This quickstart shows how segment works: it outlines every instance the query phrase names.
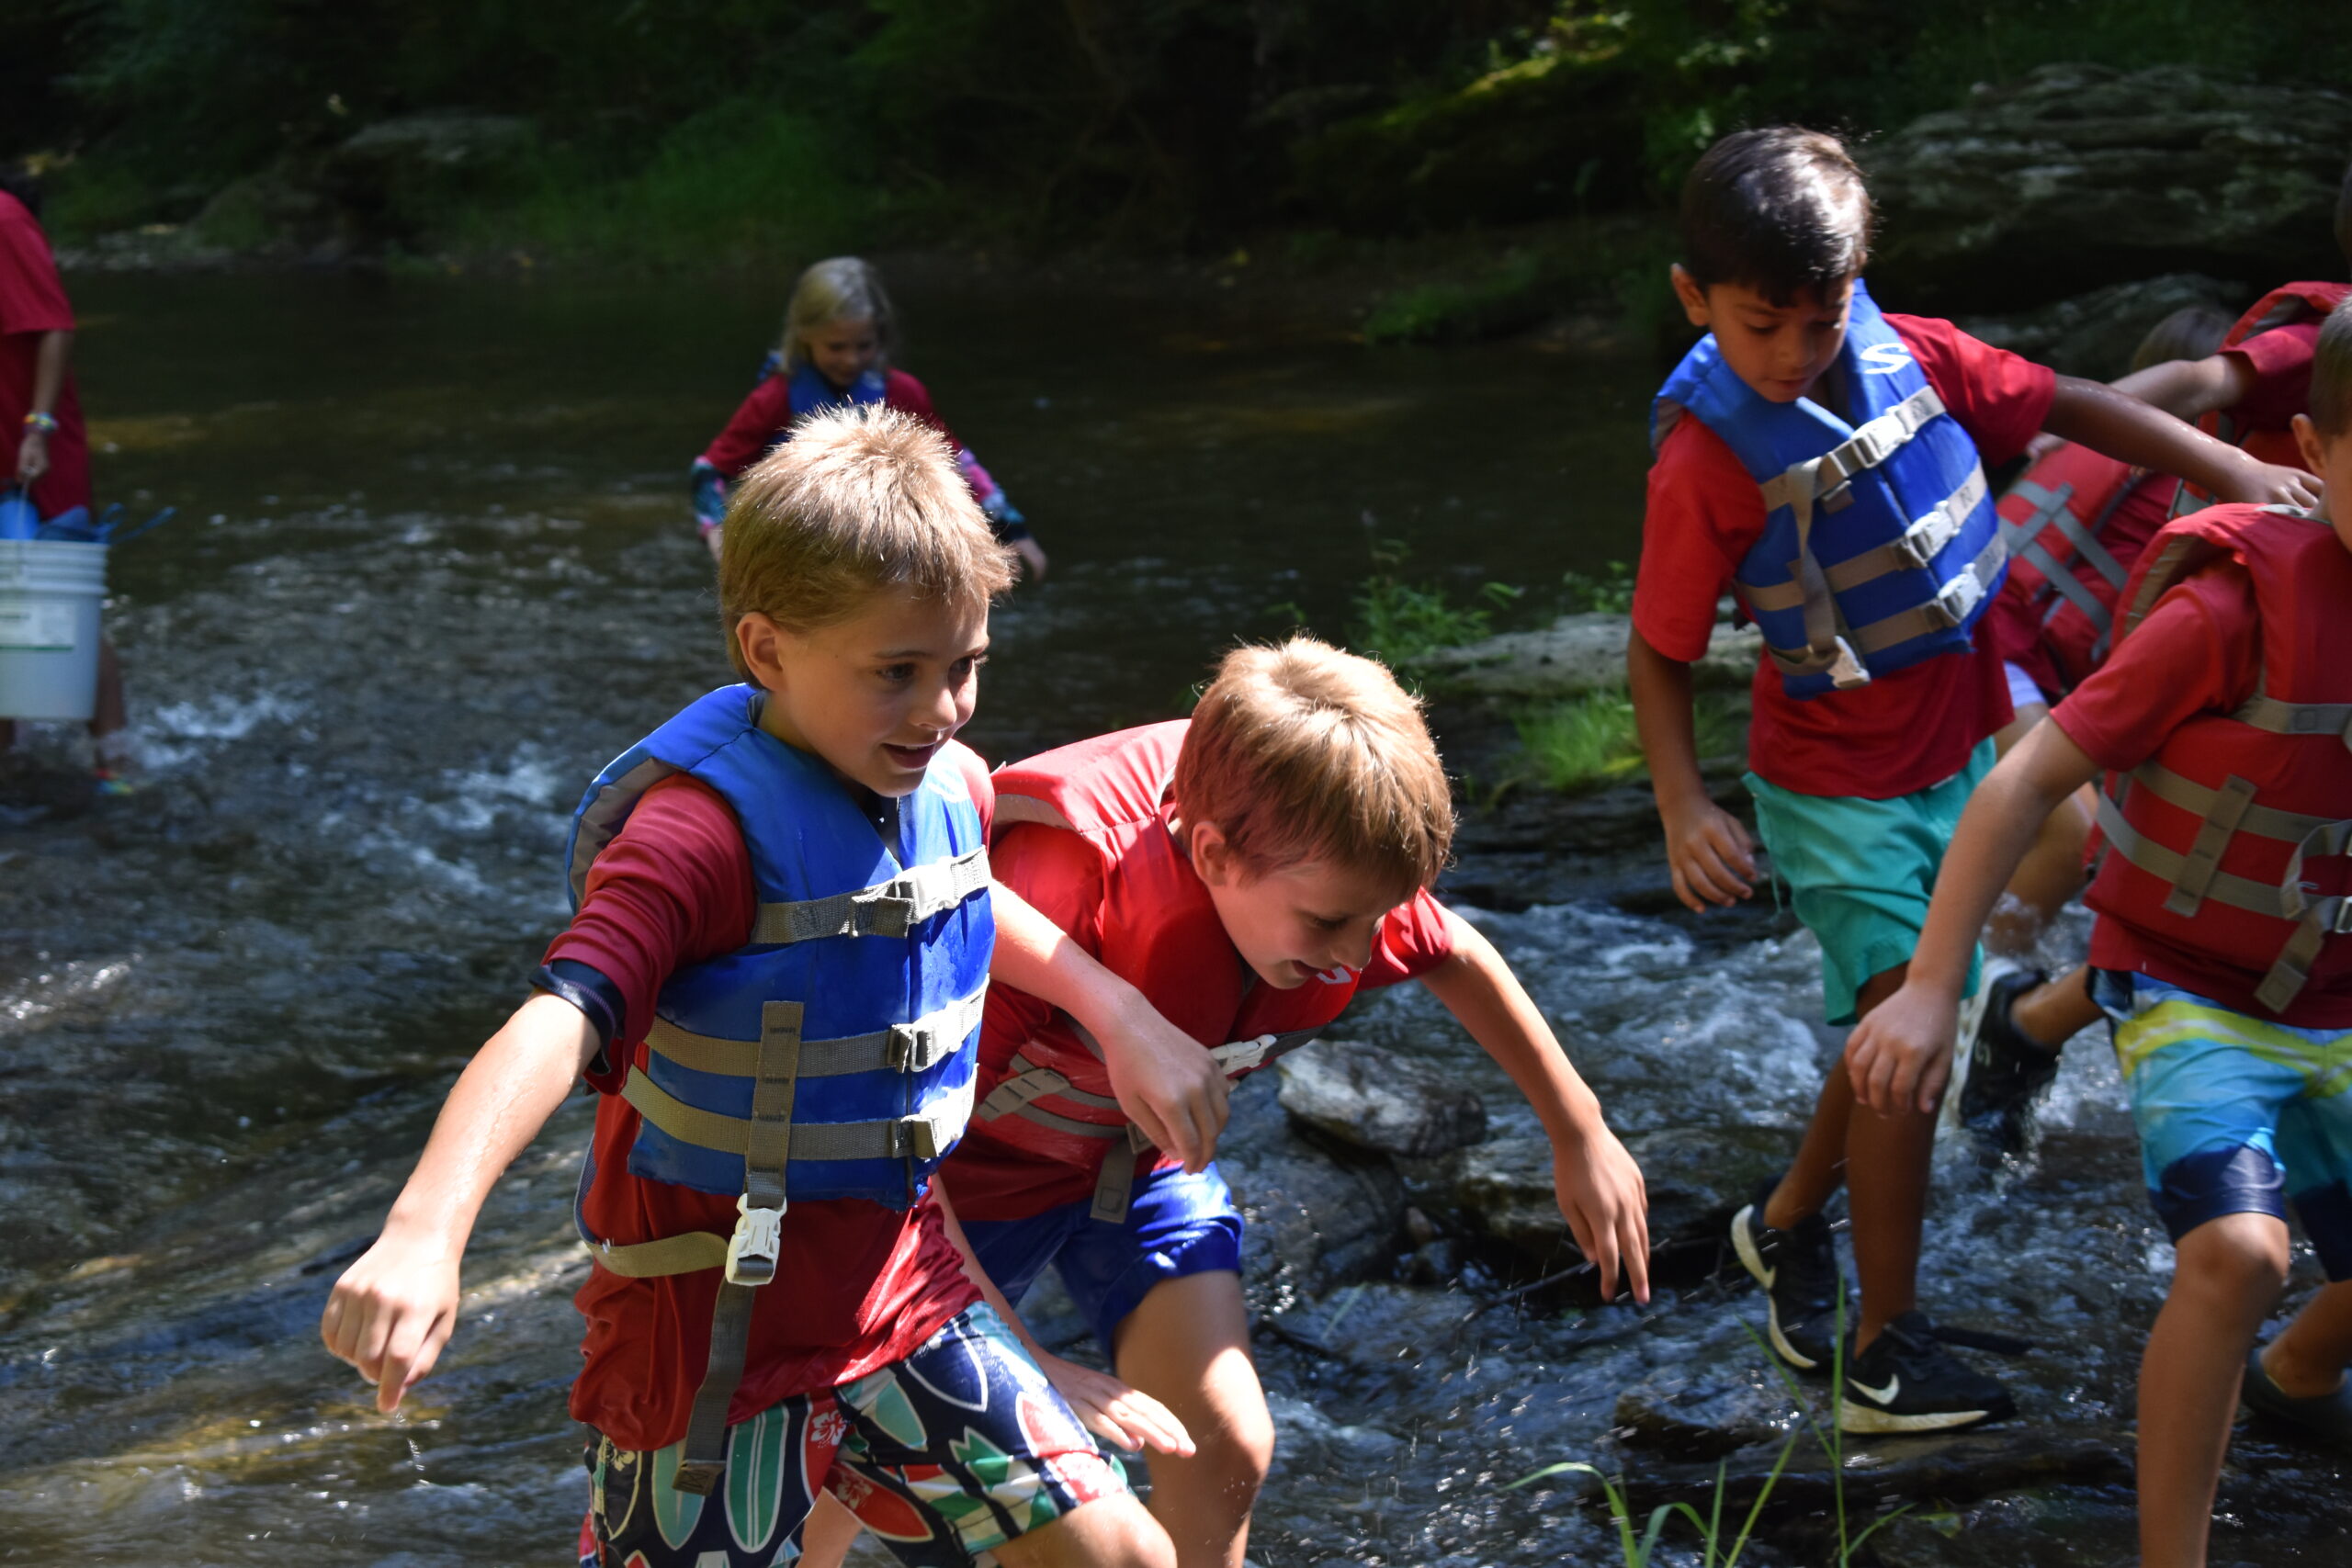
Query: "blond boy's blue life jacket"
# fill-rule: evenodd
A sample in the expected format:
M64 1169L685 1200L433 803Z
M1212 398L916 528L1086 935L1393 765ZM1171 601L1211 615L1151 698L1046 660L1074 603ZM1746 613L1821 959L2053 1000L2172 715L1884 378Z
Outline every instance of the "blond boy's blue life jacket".
M676 971L661 989L642 1065L630 1067L621 1094L642 1116L628 1165L633 1176L724 1195L747 1195L751 1208L782 1211L786 1201L861 1198L903 1211L919 1201L930 1176L960 1138L971 1110L978 1033L993 933L981 818L956 765L943 756L898 807L898 843L891 844L821 760L778 741L757 725L765 693L739 684L706 694L607 766L590 786L574 817L568 864L575 908L591 865L650 786L676 773L691 774L717 791L734 811L749 852L758 905L752 942L739 951Z
M1857 278L1839 361L1853 423L1808 399L1776 404L1750 389L1724 360L1712 333L1692 348L1665 382L1653 407L1654 451L1686 412L1722 437L1761 487L1768 515L1765 533L1735 570L1735 586L1790 694L1804 699L1854 687L1939 654L1967 651L1974 626L2003 580L2007 558L1973 441L1947 411L1911 354Z

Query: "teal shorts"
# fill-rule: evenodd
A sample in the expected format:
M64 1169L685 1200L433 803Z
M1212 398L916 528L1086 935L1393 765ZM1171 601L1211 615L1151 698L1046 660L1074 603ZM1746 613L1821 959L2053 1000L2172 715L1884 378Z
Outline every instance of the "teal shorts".
M1996 747L1989 738L1977 747L1961 772L1928 788L1886 800L1796 794L1747 773L1745 782L1755 802L1758 829L1777 880L1788 886L1794 911L1822 947L1824 1002L1828 1023L1843 1026L1856 1021L1858 992L1871 977L1910 961L1921 932L1941 862L1971 792L1995 763ZM1972 953L1966 992L1973 993L1980 980L1981 953Z

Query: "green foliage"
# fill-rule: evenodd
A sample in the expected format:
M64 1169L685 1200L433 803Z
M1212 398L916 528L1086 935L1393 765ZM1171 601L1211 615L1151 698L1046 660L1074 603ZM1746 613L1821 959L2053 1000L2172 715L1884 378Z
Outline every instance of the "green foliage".
M1537 255L1521 252L1491 274L1468 281L1443 280L1415 286L1386 296L1377 302L1364 321L1365 340L1375 343L1476 338L1510 331L1537 321L1553 307L1548 286L1556 282Z
M1567 795L1585 793L1640 776L1645 765L1630 698L1621 690L1605 690L1530 707L1514 719L1521 751L1505 773L1507 784L1530 783ZM1695 697L1694 723L1699 757L1709 760L1739 754L1744 743L1745 703L1735 694L1704 692Z
M1349 639L1356 649L1396 667L1408 666L1439 649L1476 642L1491 633L1494 610L1514 604L1525 591L1503 582L1487 582L1478 591L1487 607L1454 604L1442 588L1408 582L1396 574L1408 558L1408 548L1401 541L1386 540L1374 547L1374 562L1382 569L1363 582L1352 603L1356 619Z
M150 184L119 163L82 158L45 175L44 227L58 240L69 243L83 242L98 234L126 229L149 220L157 198Z
M1568 611L1630 614L1635 582L1633 569L1623 560L1611 560L1597 576L1571 570L1563 574L1562 584Z

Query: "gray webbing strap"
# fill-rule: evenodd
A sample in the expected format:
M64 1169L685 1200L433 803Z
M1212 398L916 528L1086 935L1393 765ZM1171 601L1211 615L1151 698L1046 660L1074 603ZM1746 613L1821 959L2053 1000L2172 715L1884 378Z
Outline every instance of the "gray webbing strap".
M585 897L585 880L594 862L614 837L640 796L659 781L678 770L666 763L649 758L604 788L582 808L575 832L568 877L571 897L575 906Z
M797 1086L803 1008L797 1001L771 1000L764 1003L750 1117L744 1127L745 1190L739 1203L739 1224L724 1255L725 1278L716 1301L706 1374L696 1393L673 1486L678 1491L707 1495L713 1490L724 1468L729 1410L743 1372L756 1290L774 1279L780 1251L780 1223L786 1205L786 1177L794 1136L792 1119Z
M1065 1076L1053 1068L1037 1066L1017 1053L1008 1065L1013 1076L1001 1082L976 1109L976 1118L989 1122L1023 1109L1033 1100L1050 1095L1098 1109L1117 1110L1117 1100L1077 1089Z
M696 1231L637 1244L619 1244L600 1240L590 1243L591 1258L615 1274L632 1279L668 1277L725 1267L729 1238L715 1233Z
M2188 858L2146 838L2124 818L2110 795L2101 795L2098 814L2098 827L2111 848L2132 863L2166 884L2177 884ZM2278 886L2217 871L2208 881L2203 897L2251 913L2279 919L2292 918L2284 905Z
M2150 761L2131 772L2133 789L2143 789L2179 809L2202 818L2212 813L2222 793ZM2250 803L2238 819L2236 830L2292 844L2300 843L2309 833L2334 819L2278 810Z
M1100 1171L1090 1211L1090 1218L1110 1224L1125 1224L1130 1208L1134 1183L1141 1156L1152 1146L1139 1128L1131 1123L1112 1132L1125 1134L1125 1145L1108 1150Z
M1902 536L1825 568L1824 577L1832 591L1841 593L1895 571L1926 570L1960 532L1987 492L1986 481L1980 466L1949 497L1910 525ZM1793 581L1760 586L1742 582L1739 587L1753 607L1772 611L1796 610L1804 601L1802 584Z
M808 1078L878 1071L923 1072L953 1054L981 1021L986 987L913 1021L855 1036L801 1042L797 1077ZM696 1034L657 1016L646 1040L650 1049L671 1062L693 1070L731 1077L749 1077L755 1073L760 1042Z
M2072 484L2063 482L2053 489L2044 487L2028 479L2018 479L2007 493L2023 498L2034 510L2023 523L2002 522L2000 525L2014 553L2020 553L2024 546L2032 542L2055 516L2065 510L2075 492Z
M2352 748L2352 704L2289 703L2258 694L2230 716L2264 732L2280 735L2340 736Z
M752 940L753 945L781 945L823 938L876 936L902 938L924 920L958 905L989 885L989 867L984 846L947 861L925 863L886 883L820 899L759 905Z
M1961 626L1986 593L2007 560L2006 545L1996 531L1966 571L1946 585L1935 599L1860 628L1851 634L1852 643L1865 654L1879 651L1925 635Z
M2038 542L2029 542L2015 551L2041 572L2047 584L2048 592L2073 605L2088 618L2102 634L2109 632L2112 624L2112 612L2082 582Z
M932 1114L881 1121L802 1125L792 1130L791 1156L801 1161L832 1161L912 1157L930 1160L953 1143L956 1130L963 1124L963 1109L951 1102ZM690 1106L675 1099L642 1073L633 1070L623 1085L621 1097L661 1131L684 1143L731 1154L746 1154L753 1122Z
M1818 458L1792 466L1786 472L1761 486L1768 513L1782 505L1796 506L1799 495L1809 501L1826 494L1856 474L1882 463L1929 421L1946 410L1932 386L1927 386L1880 415L1858 427L1850 437Z
M2164 905L2168 911L2188 919L2197 912L2214 876L2219 873L2221 859L2254 798L2255 785L2249 781L2232 774L2214 796Z

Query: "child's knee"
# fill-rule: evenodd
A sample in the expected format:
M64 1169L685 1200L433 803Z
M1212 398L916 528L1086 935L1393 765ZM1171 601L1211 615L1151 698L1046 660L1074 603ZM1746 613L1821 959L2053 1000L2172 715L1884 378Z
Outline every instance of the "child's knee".
M1247 1499L1254 1497L1270 1472L1276 1438L1273 1422L1261 1398L1248 1402L1242 1408L1226 1411L1199 1447L1199 1459L1213 1469L1222 1490Z
M2176 1286L2200 1280L2217 1288L2244 1292L2275 1292L2283 1287L2290 1265L2290 1239L2284 1220L2265 1213L2240 1213L2217 1216L2185 1235L2177 1244Z

